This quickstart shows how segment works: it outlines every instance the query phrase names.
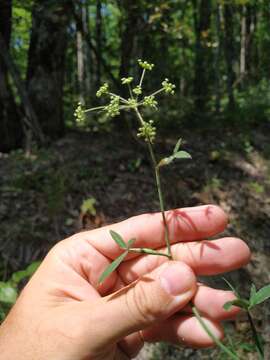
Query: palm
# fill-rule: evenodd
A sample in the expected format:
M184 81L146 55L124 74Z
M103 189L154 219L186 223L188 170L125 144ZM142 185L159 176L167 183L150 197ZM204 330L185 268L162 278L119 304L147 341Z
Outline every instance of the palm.
M57 296L68 300L69 306L71 300L75 306L79 302L94 302L119 290L130 284L159 266L163 262L168 261L165 257L128 255L127 259L120 266L102 285L98 285L99 276L112 260L119 256L121 250L110 237L109 230L112 229L120 233L124 239L136 238L136 247L148 247L162 250L164 237L162 224L159 213L132 218L124 222L90 232L80 233L65 241L58 246L56 253L62 266L52 270L57 284ZM226 218L220 209L212 206L175 211L167 213L173 254L174 259L184 262L191 266L197 275L212 275L232 270L246 263L249 258L249 251L247 247L241 240L233 238L218 239L213 241L201 240L223 231L226 225ZM201 286L194 299L201 312L218 323L221 319L234 316L237 310L227 313L221 308L224 303L232 298L232 294L215 290ZM168 319L162 323L144 331L143 336L146 341L166 340L166 329L173 320ZM120 347L126 354L133 355L142 345L141 337L136 333L124 339L120 343ZM178 322L182 321L184 325L194 320L188 308L183 313L178 315ZM190 345L205 346L203 336L193 339L191 334L191 339L185 336L186 342ZM113 358L116 348L112 345L107 348L108 359ZM202 329L195 329L193 334L200 333Z

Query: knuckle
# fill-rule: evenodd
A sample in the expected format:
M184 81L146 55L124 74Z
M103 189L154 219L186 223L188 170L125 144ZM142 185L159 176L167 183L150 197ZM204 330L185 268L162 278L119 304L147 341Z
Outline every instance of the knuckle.
M160 314L160 308L158 298L154 296L155 292L148 288L149 284L147 284L147 288L146 290L145 284L142 280L136 284L131 290L128 294L127 298L127 302L128 310L135 321L141 324L147 324L155 320Z

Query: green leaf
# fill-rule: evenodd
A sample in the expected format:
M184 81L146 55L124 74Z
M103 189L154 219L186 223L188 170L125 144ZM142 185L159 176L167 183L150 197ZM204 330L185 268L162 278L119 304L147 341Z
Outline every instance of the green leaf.
M133 238L129 240L127 244L127 249L130 249L133 245L136 239L134 238Z
M11 280L12 282L17 284L21 281L27 277L27 274L25 270L21 271L19 271L12 274Z
M184 151L179 151L174 154L174 158L181 159L192 159L191 155L188 152Z
M240 299L241 297L240 295L230 282L225 278L223 278L223 279L229 287L233 293L234 293L236 297Z
M17 298L17 290L9 283L0 282L0 302L10 304L14 304Z
M270 298L270 284L268 285L267 285L262 288L255 293L250 300L250 308L251 308L261 303Z
M41 261L36 261L32 263L26 268L26 271L29 277L33 275L37 270L41 263Z
M230 310L232 306L236 306L243 309L247 310L249 306L249 302L247 300L243 299L237 299L232 301L226 302L223 306L223 307L226 311Z
M182 141L182 140L180 137L178 141L176 144L174 149L173 154L177 153L181 145Z
M114 241L117 243L120 248L125 249L127 248L127 244L124 242L123 238L119 234L112 230L110 230L110 234Z
M32 276L39 266L40 265L40 261L36 261L38 262L34 262L31 264L24 270L13 273L12 277L11 277L10 281L16 284L17 284L21 281Z
M256 286L253 284L252 284L250 290L250 304L251 302L252 297L256 294L256 291L257 293Z
M98 282L99 282L99 284L103 282L113 271L117 269L117 268L125 258L127 256L128 252L129 251L125 251L125 252L115 259L105 270L101 275Z

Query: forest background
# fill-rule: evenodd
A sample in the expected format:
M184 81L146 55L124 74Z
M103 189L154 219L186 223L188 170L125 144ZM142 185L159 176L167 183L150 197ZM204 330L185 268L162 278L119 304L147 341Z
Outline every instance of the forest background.
M253 258L248 268L227 275L245 294L252 280L258 287L270 282L269 254L270 214L270 142L270 5L269 0L161 0L154 1L102 0L0 0L0 252L0 280L7 281L12 273L41 258L55 242L81 229L97 227L139 213L158 209L150 162L135 137L136 129L129 114L110 120L101 114L87 116L85 121L77 122L73 114L79 100L88 107L100 105L95 93L106 80L115 91L125 95L120 79L128 75L139 78L138 58L155 63L155 68L146 82L146 90L158 88L165 77L176 84L176 95L170 100L161 98L158 112L151 114L159 129L158 152L167 154L179 136L184 136L184 147L191 153L194 160L175 165L165 173L167 207L190 206L208 203L220 204L230 215L228 233L246 238L253 251ZM269 341L270 315L267 309L257 315L257 322ZM249 334L245 334L245 319L240 319L236 326L244 335L235 341L243 345L240 351L249 353L248 342ZM178 356L171 348L161 347L162 355L147 355L149 359L153 356ZM201 359L205 355L192 350L186 350L186 358ZM220 280L210 279L217 286L225 286Z

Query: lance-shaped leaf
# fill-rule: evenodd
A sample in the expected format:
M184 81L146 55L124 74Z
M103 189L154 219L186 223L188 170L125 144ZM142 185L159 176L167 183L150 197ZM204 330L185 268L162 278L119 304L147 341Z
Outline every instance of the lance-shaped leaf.
M165 166L171 164L174 160L179 159L190 159L192 158L190 154L188 152L184 151L179 151L170 156L162 159L159 163L158 166L159 167Z
M100 284L114 271L118 268L118 267L123 261L127 255L128 253L128 251L126 251L123 253L112 262L105 270L101 275L98 282Z
M129 240L127 244L127 250L129 250L133 245L136 239L134 238L133 238Z
M252 298L256 293L257 292L256 287L254 284L252 284L250 290L250 300L249 298L251 304L251 300Z
M266 286L265 286L259 290L254 294L253 295L250 300L250 308L251 308L261 303L270 298L270 284Z
M177 152L173 155L175 159L190 159L192 158L190 154L188 152L184 151L179 151Z
M177 153L179 151L182 141L182 140L180 137L176 144L174 149L173 154Z
M127 248L127 244L124 242L123 238L119 234L112 230L110 230L110 234L114 241L117 243L120 248L125 249Z
M235 295L237 298L241 298L241 297L240 295L230 282L225 278L223 276L222 280L223 279Z
M226 311L230 310L232 306L236 306L243 309L248 310L249 306L249 301L248 301L244 299L237 299L232 301L226 302L223 306L223 307Z

